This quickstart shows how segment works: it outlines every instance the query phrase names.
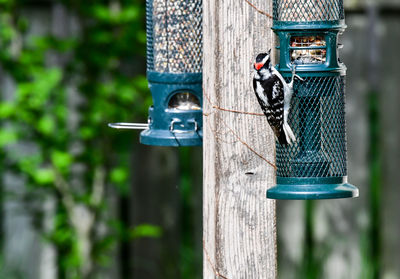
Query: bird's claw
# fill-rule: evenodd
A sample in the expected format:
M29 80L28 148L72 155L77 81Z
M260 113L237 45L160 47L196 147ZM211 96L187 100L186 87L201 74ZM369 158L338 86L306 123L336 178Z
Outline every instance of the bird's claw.
M292 64L292 70L291 71L294 77L296 69L297 65L296 64Z
M304 81L304 79L300 77L300 76L296 74L296 69L297 65L296 64L292 64L292 71L291 69L292 74L292 78L294 81L294 78L298 78L299 80Z
M305 80L296 74L293 76L295 77L301 81L303 81Z

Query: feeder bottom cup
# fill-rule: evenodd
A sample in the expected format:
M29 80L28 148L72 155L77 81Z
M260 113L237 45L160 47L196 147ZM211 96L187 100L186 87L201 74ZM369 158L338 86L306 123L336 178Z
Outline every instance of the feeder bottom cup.
M271 188L267 192L267 198L273 199L292 200L307 200L330 199L351 198L358 197L359 193L358 189L354 186L348 183L347 182L347 177L332 177L310 178L291 178L277 177L277 185Z

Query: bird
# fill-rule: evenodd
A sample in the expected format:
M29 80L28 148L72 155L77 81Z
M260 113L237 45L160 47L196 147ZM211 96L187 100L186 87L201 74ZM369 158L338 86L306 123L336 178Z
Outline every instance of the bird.
M275 135L278 142L283 146L290 145L296 142L296 138L291 128L288 123L288 117L290 109L290 104L293 93L293 86L295 78L304 81L301 77L296 74L296 65L293 63L292 70L292 76L291 81L287 83L282 76L271 63L271 48L268 52L258 54L255 61L254 66L253 88L258 101L265 116Z

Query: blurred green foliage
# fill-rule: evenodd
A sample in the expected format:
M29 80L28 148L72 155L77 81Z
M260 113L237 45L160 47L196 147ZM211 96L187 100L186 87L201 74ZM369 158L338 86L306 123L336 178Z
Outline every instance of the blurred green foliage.
M107 122L129 121L145 115L151 100L144 74L145 39L144 0L114 1L89 0L83 1L61 1L52 3L50 8L63 7L68 16L76 20L77 31L72 34L58 34L49 28L44 36L32 35L30 22L23 12L29 1L0 0L0 60L3 78L11 81L13 94L8 94L10 88L2 87L2 100L0 104L0 149L3 169L23 177L26 187L26 197L32 213L38 220L43 214L42 204L49 196L56 200L56 214L52 228L44 231L39 220L36 225L44 234L46 239L54 244L58 252L58 278L96 278L96 266L108 264L109 256L117 241L133 239L140 237L159 237L162 233L160 228L150 225L129 228L113 217L109 210L107 195L108 191L116 191L123 195L129 191L129 157L133 140L129 134L115 131L107 127ZM52 26L70 24L52 17ZM99 230L103 226L107 226L107 230Z

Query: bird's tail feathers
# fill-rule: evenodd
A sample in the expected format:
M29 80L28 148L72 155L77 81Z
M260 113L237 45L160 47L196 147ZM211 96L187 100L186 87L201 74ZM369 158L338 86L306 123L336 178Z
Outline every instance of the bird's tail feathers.
M282 130L278 137L276 137L280 145L287 145L288 143L287 141L285 132Z
M284 123L282 128L282 132L280 134L278 138L279 143L283 145L289 144L290 145L295 142L296 142L296 138L292 130L288 124L286 123Z

